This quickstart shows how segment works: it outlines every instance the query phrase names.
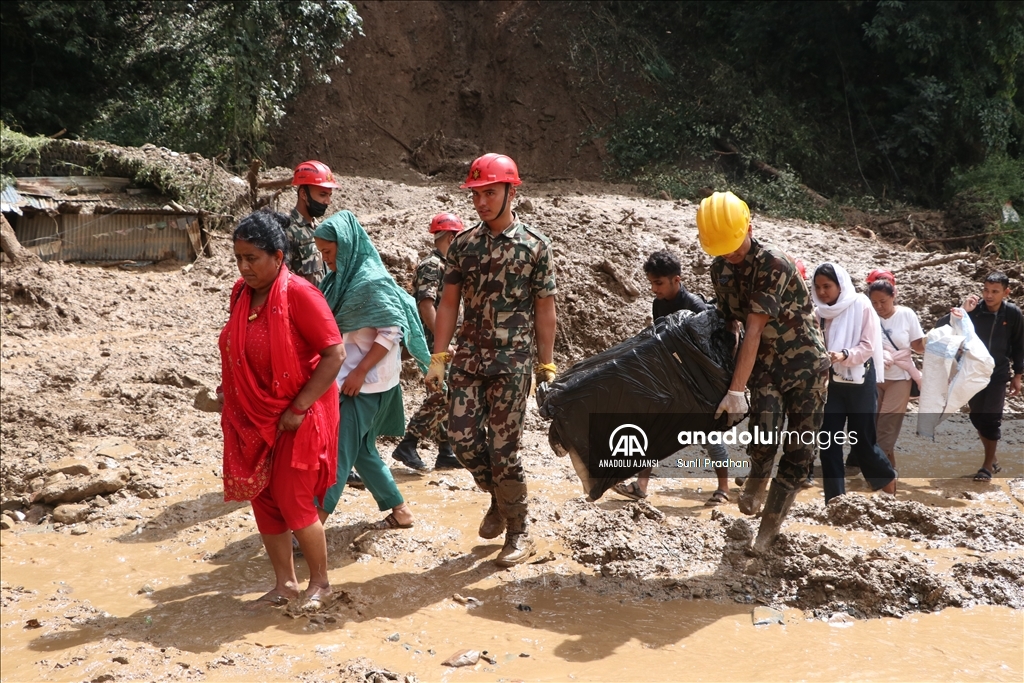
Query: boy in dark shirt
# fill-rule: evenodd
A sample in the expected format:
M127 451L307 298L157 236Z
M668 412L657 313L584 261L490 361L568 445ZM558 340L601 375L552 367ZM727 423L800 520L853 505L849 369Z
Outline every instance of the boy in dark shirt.
M1003 272L995 271L986 276L982 297L974 294L968 296L961 307L971 319L977 335L985 344L993 358L995 365L988 386L973 397L969 402L971 422L978 432L984 448L984 462L974 477L975 481L987 482L1001 469L996 458L996 448L1001 436L1001 426L1005 397L1021 394L1024 369L1024 317L1018 307L1009 301L1009 279ZM949 324L949 314L935 323L937 327ZM958 316L960 311L952 309Z
M667 251L653 252L643 266L655 298L652 303L652 321L681 310L690 310L696 314L714 306L706 303L703 299L687 290L681 283L681 266L679 260L671 253ZM635 500L646 498L651 468L639 471L636 481L627 485L624 481L613 488L616 493ZM716 506L729 501L728 469L724 467L714 468L718 481L718 487L705 506ZM706 446L708 456L715 460L727 460L727 451L722 444L710 444Z

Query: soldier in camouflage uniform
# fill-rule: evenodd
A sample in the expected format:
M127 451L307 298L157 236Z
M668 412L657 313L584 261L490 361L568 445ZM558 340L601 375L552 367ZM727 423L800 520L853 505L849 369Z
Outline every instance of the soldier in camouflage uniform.
M285 230L289 245L287 264L290 271L306 279L316 287L323 275L324 269L321 256L315 245L313 235L316 225L316 220L324 215L330 202L333 190L341 187L335 182L331 169L321 162L312 160L298 165L294 171L292 185L297 187L297 202L290 214L291 221Z
M434 237L435 250L417 266L413 281L413 294L415 298L427 341L428 349L433 349L433 332L436 312L443 290L444 261L453 239L463 228L462 222L455 214L441 212L432 219L429 230ZM420 471L428 469L416 451L420 440L426 440L438 443L438 454L433 469L456 469L461 465L454 455L448 439L448 398L446 392L430 392L408 424L405 437L392 454L394 458L411 468Z
M816 440L822 423L830 362L814 314L810 293L793 260L780 249L752 238L748 206L731 192L716 193L702 201L697 216L701 245L714 259L710 272L719 309L737 336L742 325L746 334L739 348L731 384L717 411L728 413L737 420L750 408L749 430L779 435L786 419L788 431L811 432ZM765 500L765 494L778 446L777 440L767 446L751 442L747 450L752 466L739 500L740 511L751 516L765 506L753 552L762 553L771 545L814 456L815 444L786 440L776 476ZM752 404L748 406L743 390L750 387Z
M518 452L531 377L530 366L536 352L535 378L538 382L554 380L556 369L552 361L556 318L554 299L556 290L549 238L519 221L510 208L520 181L515 163L505 155L488 154L474 161L464 188L471 188L480 223L457 236L448 252L442 299L435 320L434 351L426 380L428 388L439 389L444 378L448 347L454 331L460 298L463 304L463 318L449 380L451 391L449 436L458 459L472 474L478 486L491 494L491 503L478 530L481 537L491 539L506 531L505 543L495 562L503 567L527 561L536 551L527 529L527 489L523 464Z

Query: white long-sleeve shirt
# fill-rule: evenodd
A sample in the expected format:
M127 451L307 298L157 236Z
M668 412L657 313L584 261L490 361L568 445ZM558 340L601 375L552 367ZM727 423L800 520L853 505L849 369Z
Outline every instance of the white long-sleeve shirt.
M368 371L360 393L381 393L390 389L399 384L401 365L401 346L402 332L398 326L375 328L369 327L343 333L343 340L346 356L336 381L340 387L352 370L354 370L376 343L389 350L387 355Z

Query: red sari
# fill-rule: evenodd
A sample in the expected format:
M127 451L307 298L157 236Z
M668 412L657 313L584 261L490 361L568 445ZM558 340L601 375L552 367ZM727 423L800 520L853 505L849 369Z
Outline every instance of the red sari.
M223 480L225 501L253 500L267 487L271 473L271 457L288 458L293 469L319 471L315 490L320 498L336 480L339 409L338 389L335 383L310 407L300 427L291 438L278 432L278 420L309 379L320 359L319 350L343 341L328 305L319 291L303 279L294 277L282 266L256 322L249 321L252 290L239 278L232 291L230 317L219 338L222 366L222 386L224 397L221 422L224 435Z

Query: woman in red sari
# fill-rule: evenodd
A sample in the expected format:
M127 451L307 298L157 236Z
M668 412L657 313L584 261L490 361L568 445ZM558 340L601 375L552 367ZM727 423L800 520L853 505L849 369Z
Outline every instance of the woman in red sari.
M222 426L224 435L223 481L225 501L249 500L276 578L275 587L255 602L280 606L299 597L291 537L296 537L310 570L306 609L322 607L330 597L325 534L312 501L336 481L339 398L335 379L344 359L342 339L329 306L316 287L290 273L284 263L287 242L282 228L289 223L286 216L261 210L243 219L233 233L235 259L241 276L231 293L230 317L219 338L223 384Z

